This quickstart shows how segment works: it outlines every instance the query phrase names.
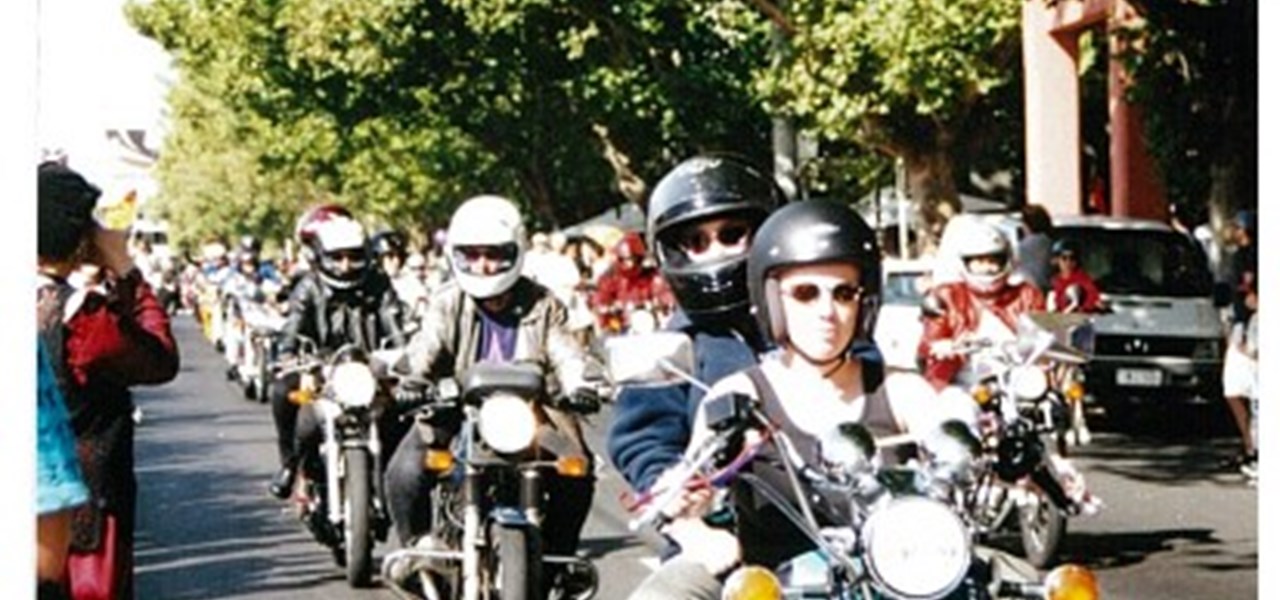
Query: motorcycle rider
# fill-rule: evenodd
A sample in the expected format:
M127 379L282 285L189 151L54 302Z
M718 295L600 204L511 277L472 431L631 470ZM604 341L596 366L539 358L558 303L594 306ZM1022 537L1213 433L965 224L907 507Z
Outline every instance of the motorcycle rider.
M777 348L754 366L719 381L707 393L707 399L739 394L755 400L768 418L787 434L802 461L818 469L824 464L820 442L834 434L841 423L861 423L878 439L935 426L945 416L923 399L932 396L928 383L916 374L897 374L872 388L866 385L864 361L851 353L854 342L870 340L879 306L881 283L880 254L874 231L850 207L833 201L815 200L792 203L773 213L758 229L747 259L747 283L759 328ZM706 488L688 491L667 510L670 519L661 529L683 547L681 555L665 564L634 591L632 600L666 598L721 598L719 576L739 562L772 568L816 547L779 509L757 497L751 485L734 484L729 489L733 518L732 530L706 524L703 518L712 505L714 492ZM767 445L746 469L767 482L788 481L775 448ZM825 498L812 500L820 525L846 524L847 512ZM697 447L710 435L705 402L698 409L690 447ZM911 444L880 450L881 461L890 465L906 461L915 451Z
M408 245L403 235L398 230L384 229L371 236L371 244L376 261L383 272L389 279L403 305L408 316L414 320L420 319L428 298L426 287L414 271L406 268L407 250Z
M967 382L972 374L970 362L956 351L956 343L974 337L1000 341L1015 340L1019 314L1046 309L1042 291L1018 274L1009 239L992 225L976 219L959 217L951 221L944 232L942 247L954 252L955 257L946 257L958 262L961 280L942 283L932 288L925 302L926 308L922 317L924 328L918 351L924 362L923 374L939 391L955 382Z
M290 294L287 320L281 331L279 354L284 361L298 352L300 335L314 340L321 355L334 351L347 343L355 343L367 352L378 349L385 338L395 346L405 345L399 302L387 278L372 266L364 229L345 208L330 203L311 208L300 217L294 234L305 258L313 266L299 280ZM276 498L287 499L291 493L300 460L312 450L319 437L318 425L308 410L306 419L300 416L299 407L288 400L288 392L298 386L299 374L294 374L277 380L271 387L270 394L281 467L271 481L270 491ZM380 427L384 438L394 442L396 427Z
M599 397L587 384L586 355L566 330L567 309L549 290L520 274L528 244L521 214L514 203L497 195L478 195L458 206L450 221L445 249L454 279L433 295L422 329L412 337L405 359L395 369L406 377L397 393L397 401L406 408L422 403L429 391L411 382L433 382L462 374L479 362L520 362L538 365L547 376L547 398L565 398L564 407L540 406L546 418L542 426L562 432L583 456L592 457L574 412L592 412L599 408ZM390 460L384 480L392 521L403 547L433 546L431 492L437 482L435 474L422 466L428 448L448 448L461 423L419 419L413 431L403 438ZM594 494L594 476L579 478L548 477L546 481L547 510L541 529L547 554L574 555ZM412 572L412 562L404 562L391 577L400 581Z
M753 318L747 291L746 256L755 230L773 210L785 202L783 192L770 177L738 158L706 154L684 160L661 179L652 192L648 209L648 232L662 275L674 294L678 308L665 329L684 333L692 339L696 368L693 377L710 384L757 363L757 356L769 346ZM678 462L689 441L695 412L703 396L702 388L685 383L660 386L623 386L617 397L606 441L610 460L635 492L650 490L659 475ZM883 375L883 360L873 342L860 340L851 350L863 360L869 388Z
M598 328L603 332L616 333L627 331L630 325L628 321L630 311L638 309L649 309L654 311L656 317L665 318L675 300L656 267L645 265L646 249L643 239L637 232L628 232L613 246L614 265L600 278L590 303L596 315Z

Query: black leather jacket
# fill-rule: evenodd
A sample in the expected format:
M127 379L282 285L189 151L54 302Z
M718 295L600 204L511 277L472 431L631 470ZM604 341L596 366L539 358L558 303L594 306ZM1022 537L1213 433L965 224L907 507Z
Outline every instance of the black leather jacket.
M372 271L359 286L346 290L332 289L322 283L316 273L307 273L300 278L290 294L287 320L283 328L280 350L283 355L297 352L300 335L316 341L320 352L325 353L335 350L345 344L354 343L368 351L377 350L385 338L395 347L403 347L406 342L403 326L403 309L388 279L380 272Z

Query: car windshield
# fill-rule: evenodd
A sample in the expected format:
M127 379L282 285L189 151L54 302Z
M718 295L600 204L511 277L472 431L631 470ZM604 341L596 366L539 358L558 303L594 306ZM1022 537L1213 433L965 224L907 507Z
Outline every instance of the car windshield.
M1103 293L1187 297L1204 296L1212 293L1212 279L1208 270L1205 256L1184 236L1174 232L1165 231L1059 227L1057 231L1058 237L1073 240L1081 253L1081 266L1097 283Z
M925 273L919 272L904 271L902 272L891 272L886 275L882 297L882 303L888 305L906 305L917 306L921 304L922 296L921 279Z

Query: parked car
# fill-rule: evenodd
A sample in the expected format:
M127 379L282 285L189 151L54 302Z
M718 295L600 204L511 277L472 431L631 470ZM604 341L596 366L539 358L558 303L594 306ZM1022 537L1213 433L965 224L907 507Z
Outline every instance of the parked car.
M889 367L910 370L918 370L917 349L923 330L920 315L922 298L931 284L932 259L903 260L890 258L884 260L882 267L884 278L880 310L873 336Z
M1104 216L1056 217L1056 237L1076 241L1082 266L1098 284L1106 312L1095 317L1094 356L1086 366L1087 388L1106 406L1119 399L1215 398L1220 396L1224 333L1219 308L1225 305L1230 293L1215 286L1204 256L1191 240L1160 221Z

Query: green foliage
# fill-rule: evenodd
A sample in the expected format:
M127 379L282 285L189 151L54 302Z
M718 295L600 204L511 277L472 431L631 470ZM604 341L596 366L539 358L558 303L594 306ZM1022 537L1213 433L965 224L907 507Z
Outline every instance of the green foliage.
M173 95L174 132L161 154L161 204L188 239L243 230L285 236L299 207L323 198L348 204L374 221L403 225L440 224L459 201L478 193L501 193L523 202L542 224L571 221L618 201L617 183L624 175L644 180L656 177L688 153L703 149L743 149L767 156L767 118L749 93L750 72L766 59L763 36L741 36L730 41L713 35L700 2L660 1L597 3L562 0L391 0L369 3L322 0L156 0L126 7L132 24L169 50L182 77Z
M1190 206L1194 212L1212 204L1220 214L1235 208L1257 206L1257 5L1249 0L1205 0L1198 2L1141 2L1139 8L1143 18L1114 31L1124 49L1118 55L1134 82L1127 91L1127 100L1143 107L1143 122L1147 145L1154 158L1171 201Z

